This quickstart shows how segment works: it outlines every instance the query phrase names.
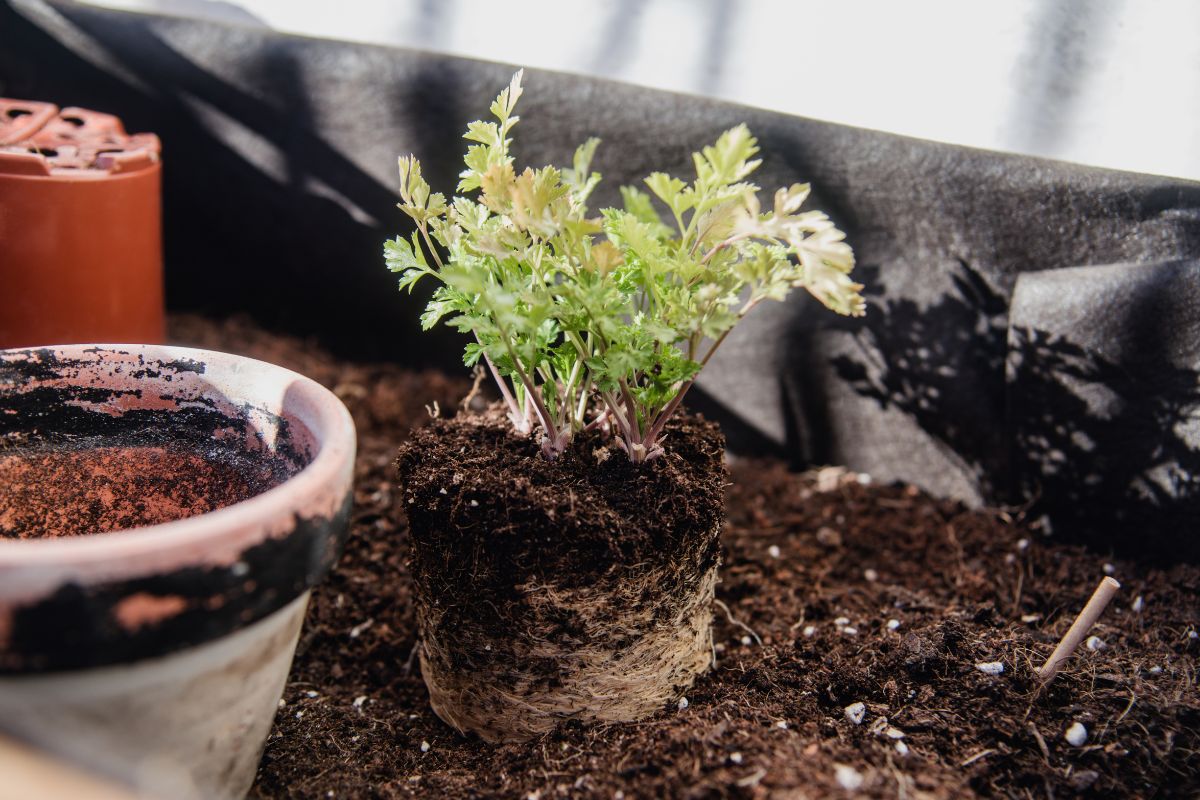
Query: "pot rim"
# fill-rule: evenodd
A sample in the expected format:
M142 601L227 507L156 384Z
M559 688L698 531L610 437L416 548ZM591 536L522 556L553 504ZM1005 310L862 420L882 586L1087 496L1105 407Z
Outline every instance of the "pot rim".
M0 568L7 569L42 566L55 568L72 567L81 578L95 571L110 575L114 561L141 561L161 553L205 545L205 550L220 551L229 544L235 553L254 530L269 535L273 520L290 519L304 499L327 493L329 486L350 482L356 445L356 434L352 417L342 401L330 390L302 374L268 362L215 350L165 345L106 343L19 347L0 351L0 358L10 354L46 350L69 356L84 356L90 351L120 351L157 360L191 359L215 367L250 366L256 370L270 372L278 380L301 392L300 400L311 405L313 419L304 421L312 436L317 451L310 462L280 484L251 498L196 516L144 527L49 539L0 539ZM235 399L244 402L254 400L252 392ZM0 596L8 594L0 581Z
M86 170L61 168L42 174L34 174L8 171L9 165L21 163L17 160L22 154L0 153L0 181L9 182L35 184L42 186L69 186L75 191L78 184L101 184L112 187L113 182L161 176L162 162L158 160L139 168L128 171L111 172L98 170ZM23 347L14 349L28 349ZM54 345L60 347L64 345Z

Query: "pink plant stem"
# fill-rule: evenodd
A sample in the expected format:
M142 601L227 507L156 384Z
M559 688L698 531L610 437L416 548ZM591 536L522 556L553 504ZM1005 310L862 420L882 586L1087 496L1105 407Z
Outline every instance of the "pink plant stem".
M623 439L629 439L631 435L630 425L620 407L620 403L610 393L606 392L602 394L609 412L615 421Z
M523 415L522 411L507 385L507 382L499 375L498 371L489 357L485 353L484 357L491 374L497 385L514 421L519 420L524 420L527 430L528 424L528 415L527 410Z
M694 384L694 380L690 380L682 385L678 393L658 415L650 427L644 440L649 445L654 445L666 424L682 402L683 398ZM732 328L723 332L720 337L716 340L700 362L701 369L705 366L726 338ZM739 315L739 319L743 317L756 305L757 301L748 302Z
M610 414L609 410L605 409L583 428L583 432L587 432L593 430L603 424L608 418Z
M629 444L641 443L643 439L637 416L636 406L631 393L624 379L620 379L619 384L626 407L631 434L634 436L635 440Z
M683 398L694 383L692 379L682 385L678 393L658 415L648 431L645 441L654 445L666 424L682 402Z
M543 451L548 457L552 458L561 452L560 433L555 425L538 392L536 386L522 367L510 343L506 339L505 344L518 376L525 387L527 397L532 399L545 433L546 438L551 444L549 451L543 446ZM507 336L507 331L501 330L502 335Z

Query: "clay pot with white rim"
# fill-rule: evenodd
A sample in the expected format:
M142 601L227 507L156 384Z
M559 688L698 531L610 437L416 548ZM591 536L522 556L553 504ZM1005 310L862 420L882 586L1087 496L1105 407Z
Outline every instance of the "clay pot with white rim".
M336 562L348 527L356 434L349 413L334 395L308 378L270 364L217 352L147 345L83 345L0 351L0 730L155 797L237 798L248 792L284 686L311 589Z

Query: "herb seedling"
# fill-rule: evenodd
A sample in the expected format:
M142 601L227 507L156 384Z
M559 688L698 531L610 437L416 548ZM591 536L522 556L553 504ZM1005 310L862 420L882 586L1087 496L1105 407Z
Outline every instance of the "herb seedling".
M860 315L865 311L859 285L848 276L855 261L841 231L820 211L799 211L810 190L805 183L778 190L769 209L760 207L759 188L745 179L759 166L757 143L743 124L733 128L693 156L696 174L690 183L657 171L643 181L648 191L622 186L623 208L607 208L591 216L586 202L602 177L590 167L599 141L593 137L576 150L571 168L515 169L510 148L522 73L518 72L489 108L495 121L472 121L464 137L470 141L455 197L432 192L414 156L399 158L401 210L416 223L412 236L385 242L385 261L407 291L426 275L439 283L420 321L425 330L442 321L475 337L465 350L465 364L485 363L497 384L512 423L523 433L541 425L543 455L557 458L577 432L599 426L609 429L634 463L661 456L664 429L703 368L739 321L764 300L782 301L793 288L803 287L838 314Z

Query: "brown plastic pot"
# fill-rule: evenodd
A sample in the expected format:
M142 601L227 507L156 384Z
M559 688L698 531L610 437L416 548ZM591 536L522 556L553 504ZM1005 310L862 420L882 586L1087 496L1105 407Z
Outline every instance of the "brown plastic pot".
M58 109L51 104L0 99L0 348L99 341L157 343L164 337L159 140L152 134L127 135L117 117L76 108Z

